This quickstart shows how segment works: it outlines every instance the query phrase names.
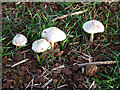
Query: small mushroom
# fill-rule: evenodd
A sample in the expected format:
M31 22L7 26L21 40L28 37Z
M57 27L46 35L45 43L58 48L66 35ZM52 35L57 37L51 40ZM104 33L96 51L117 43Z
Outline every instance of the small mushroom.
M27 39L24 35L20 34L18 34L13 38L12 43L14 45L19 46L23 46L27 43Z
M83 24L83 28L85 32L86 30L86 32L91 34L90 41L91 43L92 41L93 43L94 33L96 33L104 32L104 26L100 21L96 20L89 20L91 21L87 21L87 22Z
M52 48L54 48L54 43L57 42L61 41L65 39L66 39L66 34L58 28L56 27L52 27L48 28L42 31L42 37L46 39L52 44Z
M50 49L50 43L45 39L42 39L34 41L32 45L32 49L33 51L38 53L46 51L48 49Z

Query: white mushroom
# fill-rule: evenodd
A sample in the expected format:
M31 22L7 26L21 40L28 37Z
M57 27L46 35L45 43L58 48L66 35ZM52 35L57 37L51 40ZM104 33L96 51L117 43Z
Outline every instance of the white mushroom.
M24 35L20 34L18 34L13 38L12 43L14 45L19 46L23 46L27 43L27 39Z
M32 49L33 51L38 53L46 51L48 49L50 49L50 43L45 39L42 39L34 41L32 45Z
M96 20L91 20L83 24L83 28L85 32L86 30L86 32L91 34L90 41L93 42L94 34L95 33L105 32L104 31L104 26L100 21Z
M54 47L54 43L57 42L61 41L65 39L66 39L66 34L58 28L56 27L49 27L51 28L44 29L42 32L42 37L46 39L52 44L52 49Z

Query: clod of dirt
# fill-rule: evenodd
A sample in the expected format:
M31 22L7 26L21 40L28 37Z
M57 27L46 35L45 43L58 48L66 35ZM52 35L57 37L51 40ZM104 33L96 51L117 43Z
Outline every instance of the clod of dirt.
M14 80L9 80L8 78L7 83L9 86L10 86L13 81Z
M8 59L8 57L6 56L2 59L2 63L5 64L7 63Z
M77 64L76 64L72 66L72 70L75 71L77 71L79 68Z
M40 69L37 69L37 72L40 76L42 72Z
M26 70L25 66L22 66L21 69L22 71L26 71Z
M24 88L22 84L23 83L19 83L19 88L22 89Z
M24 88L22 82L21 81L17 82L19 83L19 88L22 89Z
M67 68L67 69L62 70L62 74L63 73L66 75L71 75L72 73L72 71Z
M83 86L84 85L80 84L79 83L78 88L83 88Z
M37 83L38 83L38 77L35 77L34 82Z
M54 73L53 75L56 79L58 77L58 73Z
M94 76L92 75L96 74L97 70L97 66L95 65L87 65L86 68L86 75L89 76Z
M18 86L15 80L13 84L14 88L17 88Z
M73 61L75 59L75 55L73 55L70 57L70 61Z
M70 82L70 87L74 87L74 82Z
M56 79L54 79L54 83L57 84L58 80Z
M78 81L76 80L80 78L79 75L80 74L75 74L75 76L73 78L74 81Z
M21 76L23 76L25 73L19 69L18 70L18 74Z
M45 81L44 77L40 77L39 79L39 83L45 83Z
M7 84L3 84L2 88L7 88Z
M20 51L19 51L17 51L17 53L14 58L16 62L17 61L19 61L23 58L21 57L22 55Z
M32 77L28 76L25 78L29 81L32 79L30 78Z

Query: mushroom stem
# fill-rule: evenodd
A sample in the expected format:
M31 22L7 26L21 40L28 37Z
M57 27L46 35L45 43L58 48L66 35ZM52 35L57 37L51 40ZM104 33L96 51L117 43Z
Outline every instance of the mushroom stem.
M52 45L51 48L54 49L54 42L51 42Z
M93 42L94 34L95 33L91 33L90 42Z
M16 47L17 49L17 44Z

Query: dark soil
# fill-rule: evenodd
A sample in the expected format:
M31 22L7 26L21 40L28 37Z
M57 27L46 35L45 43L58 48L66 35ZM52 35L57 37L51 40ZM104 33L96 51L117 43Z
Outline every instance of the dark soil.
M15 51L16 54L4 56L2 59L2 73L3 71L2 80L2 86L3 90L7 88L14 88L15 90L28 89L28 90L32 88L34 90L42 88L45 89L64 88L69 88L73 89L73 87L77 89L77 88L82 89L88 89L91 85L88 83L92 83L91 79L100 77L106 79L101 76L97 75L97 70L99 70L99 72L104 73L104 69L107 65L94 66L89 66L78 68L77 64L86 63L90 61L86 59L88 58L86 55L93 57L90 62L103 61L109 61L103 56L102 51L106 55L114 61L115 60L112 56L111 54L112 54L108 49L103 46L108 43L103 40L103 38L101 34L96 34L94 38L94 42L92 43L87 43L85 42L85 38L79 39L76 41L79 43L73 44L72 50L70 47L72 46L68 45L66 46L63 52L59 45L61 43L55 43L55 45L54 50L48 50L44 57L43 58L42 54L38 54L41 60L43 60L42 65L42 67L37 60L36 53L34 53L31 49L31 44L27 46L29 50L25 51L27 47L24 47ZM110 41L108 41L109 43L107 47L116 52L120 51L120 44L117 44ZM53 6L53 10L61 10L61 6L59 4L51 3L46 3L44 2L39 4L42 6L49 5ZM13 8L14 10L15 6L14 3L9 4L7 3L3 3L2 8L3 6L3 17L7 17L4 10L4 6L7 6L9 8ZM84 49L84 47L77 48L77 47L80 43L87 44L88 44L89 48L89 49L84 52L77 52ZM109 8L109 4L107 3L103 3L98 7L100 11L99 12L105 8ZM24 59L30 59L25 62L12 68L11 65L12 65ZM3 42L3 47L9 41L13 39L11 37L7 42L7 40ZM19 31L16 33L20 33L18 32L24 28L18 27L13 28ZM31 8L32 8L32 3L25 3ZM111 8L111 17L113 16L112 12L114 11L114 8ZM75 3L78 4L78 8L81 5L86 5L81 3L79 3L81 4ZM110 65L110 67L114 67L116 65ZM30 40L30 44L31 43L35 40ZM109 12L106 10L104 10L105 13ZM44 58L48 58L45 62ZM48 63L48 64L46 63L50 60L52 61ZM9 44L14 48L16 48L16 47ZM114 40L116 41L119 39L117 38ZM69 9L72 10L73 6ZM103 19L105 15L103 13ZM71 43L73 39L71 37ZM51 57L47 57L51 54ZM19 20L20 17L16 19ZM9 24L4 22L3 22L5 24ZM97 49L94 51L95 47ZM60 84L58 87L56 85ZM36 5L39 5L37 2ZM109 69L108 67L108 71L109 73ZM42 9L39 7L38 7L38 8ZM82 18L85 19L85 18L86 17ZM110 36L107 37L110 38ZM50 8L45 8L48 9Z

